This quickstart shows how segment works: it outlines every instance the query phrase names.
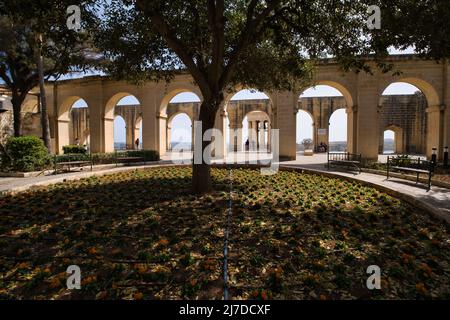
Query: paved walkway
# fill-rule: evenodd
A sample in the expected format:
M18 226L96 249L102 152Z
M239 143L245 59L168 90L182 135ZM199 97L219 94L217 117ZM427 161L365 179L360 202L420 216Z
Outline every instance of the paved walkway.
M427 191L424 185L401 179L393 178L387 181L385 176L375 174L367 173L356 174L342 171L333 170L327 171L325 166L326 160L326 155L320 154L313 157L303 156L299 155L295 161L289 161L280 163L281 167L297 169L302 169L331 176L335 176L347 179L354 179L359 181L376 187L394 196L401 198L414 204L423 209L431 212L450 223L450 189L433 186L431 190ZM161 161L153 163L149 165L113 167L98 167L92 171L85 171L35 177L23 178L0 178L0 194L4 194L22 191L34 186L47 185L62 182L66 180L74 180L87 177L94 175L102 175L142 168L173 165L168 156ZM242 161L243 155L237 154L227 156L228 162L237 158ZM254 154L249 157L254 158L258 154ZM187 154L185 158L190 158Z

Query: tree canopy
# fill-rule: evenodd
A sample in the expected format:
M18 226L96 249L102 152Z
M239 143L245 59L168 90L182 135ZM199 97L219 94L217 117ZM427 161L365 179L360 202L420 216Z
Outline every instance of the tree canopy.
M66 8L71 4L83 4L87 1L72 1L42 0L38 1L26 0L0 1L0 77L12 93L12 101L14 112L14 131L16 136L21 135L21 120L20 115L22 103L31 89L38 85L39 79L36 54L39 48L44 58L44 74L47 79L61 75L78 68L83 68L86 64L86 44L88 38L86 33L78 33L66 27ZM89 22L90 13L85 10L85 23ZM39 41L39 35L44 41Z
M358 0L211 0L169 1L118 0L106 5L102 19L95 24L93 36L96 44L104 53L106 60L103 68L116 77L137 82L147 80L169 79L174 73L184 69L190 73L203 95L199 118L203 125L203 132L213 127L216 114L224 100L224 92L237 84L261 90L291 90L311 78L314 63L319 59L333 57L345 70L370 71L367 61L369 56L386 72L390 67L382 61L388 54L388 48L392 46L403 49L414 45L421 54L440 58L448 56L448 33L443 32L426 16L420 14L421 10L434 18L443 13L449 19L447 1L405 0ZM204 165L198 166L194 165L194 190L205 191L210 189L209 169ZM369 28L367 22L371 13L367 9L372 5L378 5L381 10L382 29Z

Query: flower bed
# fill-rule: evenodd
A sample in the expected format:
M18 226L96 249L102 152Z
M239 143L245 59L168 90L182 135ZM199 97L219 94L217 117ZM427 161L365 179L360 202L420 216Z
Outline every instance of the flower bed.
M67 182L37 189L0 199L0 298L63 299L77 298L90 299L221 299L223 295L222 271L224 230L230 194L230 178L233 182L229 267L231 297L237 299L266 298L285 299L420 298L450 298L449 282L450 239L447 227L431 216L374 189L354 183L314 175L283 171L274 176L261 176L257 170L237 170L213 169L214 193L200 196L190 194L191 169L186 167L137 170ZM369 291L366 287L367 267L374 264L380 266L382 273L382 290ZM67 266L79 265L82 273L82 290L66 290Z

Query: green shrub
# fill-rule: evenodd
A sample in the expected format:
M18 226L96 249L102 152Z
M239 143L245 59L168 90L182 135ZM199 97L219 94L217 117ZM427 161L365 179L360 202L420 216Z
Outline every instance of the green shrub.
M3 170L19 171L24 172L34 171L43 169L50 164L51 158L46 147L41 139L35 136L25 136L21 137L10 137L7 142L1 157L2 157L1 164Z
M145 159L145 161L158 161L159 159L159 155L157 151L151 150L131 150L125 152L127 157L141 157Z
M63 150L64 154L84 154L88 151L87 150L85 147L77 145L65 145L67 146L63 146Z

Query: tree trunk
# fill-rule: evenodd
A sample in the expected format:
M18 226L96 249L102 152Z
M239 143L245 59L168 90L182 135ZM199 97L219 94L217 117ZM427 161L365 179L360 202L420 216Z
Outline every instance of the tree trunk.
M17 137L22 136L22 123L21 112L21 108L23 101L18 95L13 93L11 102L13 107L13 114L14 132L14 136Z
M40 46L38 46L37 57L37 62L39 78L40 95L39 96L40 102L42 133L42 138L47 149L50 151L51 147L50 134L49 122L48 113L44 80L43 59L41 47L42 41L42 37L40 34L39 39Z
M207 141L203 141L203 137L205 132L210 129L214 128L215 120L216 113L218 108L216 106L220 105L221 101L209 102L204 101L201 105L199 119L202 123L202 142L201 147L202 155L202 159L201 163L197 164L193 164L192 180L192 184L194 193L202 194L207 193L212 191L211 169L209 164L205 163L203 155L205 149L211 142ZM194 152L197 147L194 144Z

